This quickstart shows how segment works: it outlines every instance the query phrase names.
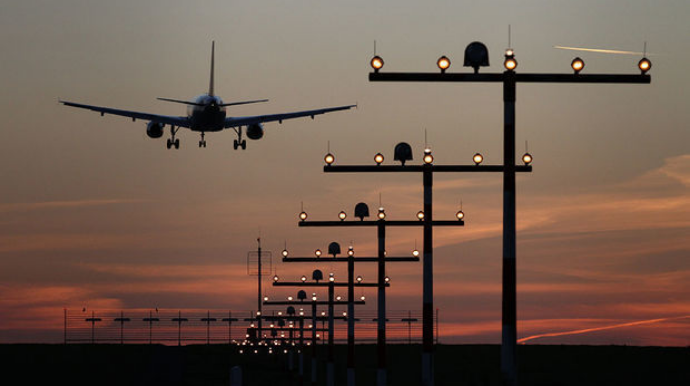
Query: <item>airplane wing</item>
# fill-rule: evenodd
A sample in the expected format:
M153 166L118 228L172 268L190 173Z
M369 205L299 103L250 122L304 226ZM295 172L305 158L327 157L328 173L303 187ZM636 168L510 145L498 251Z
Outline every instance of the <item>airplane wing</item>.
M134 120L139 119L147 121L152 121L160 123L173 125L177 127L183 127L190 128L190 123L188 117L170 116L161 115L124 110L88 105L64 101L58 101L67 106L68 106L86 109L98 112L103 116L105 114L117 115L131 118Z
M250 125L258 123L272 122L277 121L281 123L284 120L309 116L313 119L315 115L318 115L341 110L347 110L357 105L346 105L348 106L343 106L319 109L294 112L289 113L265 115L237 117L229 117L225 119L224 128L230 128Z

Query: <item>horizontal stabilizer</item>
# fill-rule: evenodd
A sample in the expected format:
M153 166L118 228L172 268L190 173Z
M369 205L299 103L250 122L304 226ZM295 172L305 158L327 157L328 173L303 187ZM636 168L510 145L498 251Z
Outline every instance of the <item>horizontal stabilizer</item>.
M167 98L163 98L159 97L158 100L164 101L177 103L189 105L198 106L203 106L205 105L201 104L195 102L179 100Z
M225 107L228 106L240 105L258 103L266 102L269 100L267 99L264 99L260 100L244 101L238 102L224 103L220 105Z

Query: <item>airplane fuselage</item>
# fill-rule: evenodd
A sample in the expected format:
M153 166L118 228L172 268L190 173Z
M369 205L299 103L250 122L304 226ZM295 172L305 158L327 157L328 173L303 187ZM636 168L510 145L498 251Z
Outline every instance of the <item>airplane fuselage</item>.
M191 123L190 128L192 131L205 132L216 132L224 129L224 121L226 117L226 107L222 106L223 102L221 98L216 96L206 94L202 94L194 99L195 105L188 105L187 114Z

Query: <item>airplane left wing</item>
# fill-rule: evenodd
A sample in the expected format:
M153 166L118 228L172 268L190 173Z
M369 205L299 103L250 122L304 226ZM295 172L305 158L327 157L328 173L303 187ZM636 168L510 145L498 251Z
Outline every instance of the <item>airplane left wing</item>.
M188 117L170 116L160 115L147 113L123 110L97 106L76 103L60 100L59 102L67 106L81 108L99 112L101 115L108 114L128 117L133 119L138 119L173 125L177 127L183 127L190 128L190 123Z
M224 128L230 128L250 125L258 123L272 122L277 121L282 123L283 120L309 116L313 119L315 115L319 115L331 112L351 109L352 107L356 107L356 105L346 105L348 106L343 106L319 109L294 112L288 113L255 116L235 117L229 117L225 119Z

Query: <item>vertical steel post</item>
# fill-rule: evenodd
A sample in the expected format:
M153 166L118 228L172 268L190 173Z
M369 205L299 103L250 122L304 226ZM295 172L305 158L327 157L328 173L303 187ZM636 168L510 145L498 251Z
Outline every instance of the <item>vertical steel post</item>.
M64 308L64 343L66 346L67 342L67 310L68 309Z
M300 336L299 341L299 384L302 385L304 384L304 318L303 314L300 314L299 319Z
M433 352L434 348L433 321L433 229L432 224L433 218L432 203L433 170L431 164L423 164L423 171L424 201L423 250L423 314L422 325L423 333L422 374L422 384L425 386L430 386L434 385L434 369Z
M312 301L312 348L311 371L311 378L312 386L315 386L317 382L317 328L317 308L316 301Z
M328 351L327 374L327 386L335 386L334 347L334 281L330 281L333 277L329 278L328 293Z
M258 338L260 342L263 338L262 333L262 273L262 252L260 238L257 239L258 243L258 304L257 320L258 332Z
M386 319L385 278L385 235L385 219L380 219L377 226L378 234L378 303L377 345L378 359L377 382L377 386L385 386L387 382L386 363L386 334L385 325Z
M512 386L517 385L516 334L516 193L515 170L515 114L516 86L515 71L509 71L504 72L503 90L504 108L504 157L503 222L503 236L502 317L501 369L504 384Z
M355 386L355 326L354 295L354 254L350 254L348 257L348 309L347 313L348 331L347 344L348 342L347 371L347 386Z

